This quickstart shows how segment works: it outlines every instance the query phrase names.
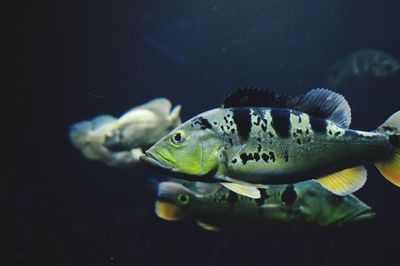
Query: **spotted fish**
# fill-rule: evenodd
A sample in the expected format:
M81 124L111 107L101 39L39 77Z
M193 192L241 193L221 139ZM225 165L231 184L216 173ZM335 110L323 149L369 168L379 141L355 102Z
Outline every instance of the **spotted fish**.
M290 184L315 178L325 188L338 195L346 195L355 191L362 187L366 181L367 172L363 165L367 163L374 163L383 175L395 185L400 186L400 111L393 115L375 131L369 132L349 129L351 118L351 111L348 103L342 95L326 89L314 89L303 95L295 97L281 96L269 91L250 89L241 89L227 97L221 107L202 113L179 126L145 152L141 157L143 161L170 173L176 177L207 182L219 182L235 192L255 198L260 198L258 187L274 184Z
M249 228L258 229L262 228L275 229L291 229L295 230L322 227L337 227L370 220L375 215L372 209L352 194L341 197L327 191L314 181L306 181L291 185L273 185L267 189L260 189L262 197L258 199L254 199L234 193L218 184L214 184L184 181L173 181L161 182L158 186L158 198L155 205L155 214L164 220L173 221L190 218L196 220L198 224L206 230L217 231L226 229Z

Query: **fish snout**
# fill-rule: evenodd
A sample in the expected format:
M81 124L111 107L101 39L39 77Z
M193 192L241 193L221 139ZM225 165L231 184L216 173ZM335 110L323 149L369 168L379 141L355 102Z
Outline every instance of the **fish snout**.
M157 153L154 153L148 150L143 153L146 153L140 156L140 160L144 163L149 165L152 166L166 170L172 170L173 166L174 165L171 165L169 161L168 161L163 157Z

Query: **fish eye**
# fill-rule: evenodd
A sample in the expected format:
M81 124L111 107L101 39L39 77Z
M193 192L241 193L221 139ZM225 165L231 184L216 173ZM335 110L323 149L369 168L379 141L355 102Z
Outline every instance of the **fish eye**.
M185 133L183 131L179 131L177 132L173 135L171 136L171 140L173 144L177 144L175 145L181 144L185 141L186 137Z
M187 195L182 194L178 196L178 201L183 204L188 204L189 202L189 196Z

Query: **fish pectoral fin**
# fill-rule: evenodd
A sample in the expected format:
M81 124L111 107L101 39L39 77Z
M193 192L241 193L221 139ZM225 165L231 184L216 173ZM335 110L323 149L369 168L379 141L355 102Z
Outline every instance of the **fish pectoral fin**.
M346 169L318 179L317 180L324 188L339 196L344 196L354 192L361 188L365 184L367 177L367 171L364 166L359 166L352 168Z
M184 215L180 207L174 204L163 201L157 200L155 204L155 208L154 210L156 215L160 218L164 220L171 221L176 221L180 220L184 218Z
M209 224L199 220L196 220L196 223L202 228L209 231L215 232L219 232L221 229L218 227L214 225Z
M222 183L221 184L230 190L238 194L239 194L252 198L257 199L261 197L260 191L259 191L257 187L253 186L248 186L240 184L234 183L224 183L226 182Z

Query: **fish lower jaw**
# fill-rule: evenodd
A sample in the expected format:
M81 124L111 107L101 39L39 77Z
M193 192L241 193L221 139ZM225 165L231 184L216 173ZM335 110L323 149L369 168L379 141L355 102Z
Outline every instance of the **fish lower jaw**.
M171 171L172 171L173 167L174 166L166 165L162 163L150 153L149 154L146 150L145 154L140 156L140 160L146 164L166 170Z

